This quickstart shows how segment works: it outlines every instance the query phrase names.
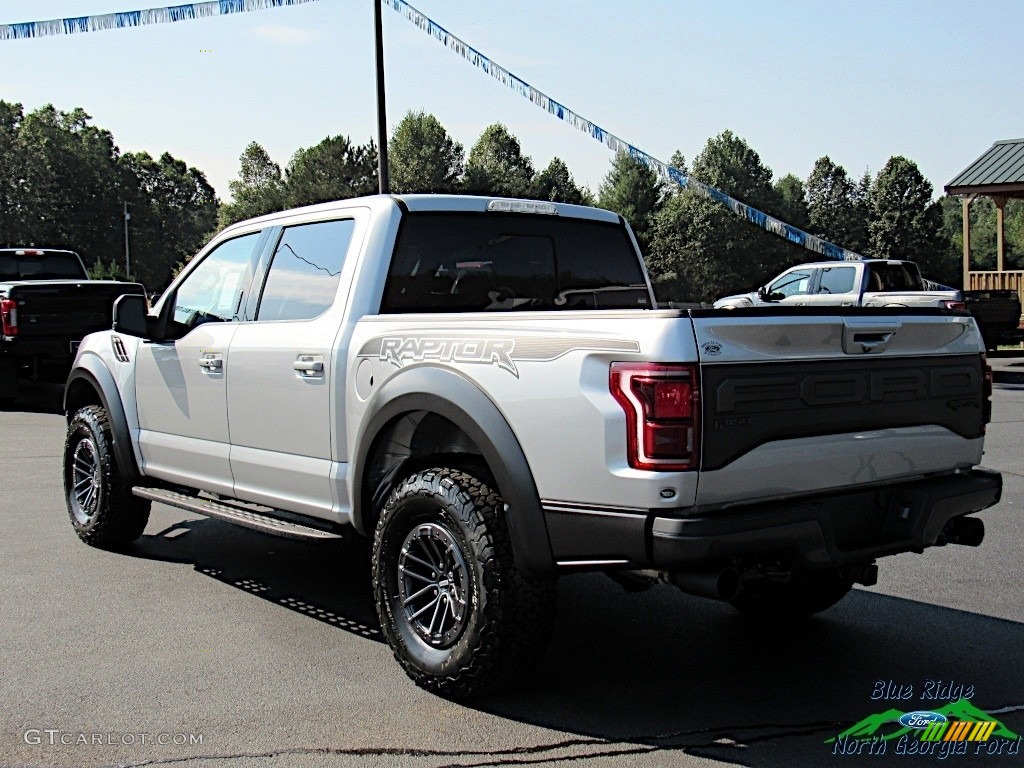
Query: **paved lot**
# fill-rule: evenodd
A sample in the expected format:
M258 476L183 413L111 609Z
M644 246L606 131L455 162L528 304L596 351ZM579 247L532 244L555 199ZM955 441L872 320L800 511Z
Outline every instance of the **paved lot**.
M755 630L722 605L683 595L667 586L631 596L603 577L588 574L562 580L556 638L535 679L516 692L460 706L429 695L409 684L380 637L370 600L367 562L359 547L292 543L158 506L142 541L127 554L104 553L79 543L67 520L59 481L64 422L55 409L56 390L45 391L0 414L0 466L2 617L0 628L0 765L61 766L145 765L232 766L482 766L486 765L701 766L934 765L937 758L835 756L823 740L887 706L933 708L942 703L918 701L929 680L974 688L973 703L1024 732L1024 601L1022 597L1024 473L1024 359L998 357L995 406L985 463L1005 473L1004 500L986 515L987 539L980 549L950 547L884 560L877 588L857 591L835 608L797 629ZM913 688L915 702L871 700L879 680ZM939 765L1019 765L1024 755L949 759Z

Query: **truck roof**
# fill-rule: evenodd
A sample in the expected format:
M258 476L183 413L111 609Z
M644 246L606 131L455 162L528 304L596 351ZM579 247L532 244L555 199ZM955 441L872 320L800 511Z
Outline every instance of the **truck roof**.
M535 200L484 196L441 194L384 194L333 201L279 211L233 224L230 228L248 226L255 223L266 224L296 216L339 211L355 207L377 209L396 204L409 211L464 212L497 212L534 214L586 219L611 223L621 223L621 217L613 212L593 207Z

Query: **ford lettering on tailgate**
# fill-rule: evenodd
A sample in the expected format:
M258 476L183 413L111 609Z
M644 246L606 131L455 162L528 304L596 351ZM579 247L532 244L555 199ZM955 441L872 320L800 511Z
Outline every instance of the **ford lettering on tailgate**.
M758 446L776 440L897 427L939 425L969 439L982 436L984 424L983 370L980 356L970 355L950 358L870 359L772 364L770 370L759 364L707 365L703 372L705 424L710 427L705 436L703 469L718 469Z

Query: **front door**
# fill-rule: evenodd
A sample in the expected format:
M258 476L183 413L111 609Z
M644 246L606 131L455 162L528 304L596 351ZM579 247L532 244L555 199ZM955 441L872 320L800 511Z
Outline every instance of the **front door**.
M136 367L136 391L140 429L140 446L145 474L219 493L233 494L233 483L229 460L229 436L226 392L229 380L229 352L232 339L240 326L238 313L251 281L259 232L227 240L200 258L166 300L175 302L173 320L182 337L168 342L144 342L139 346Z

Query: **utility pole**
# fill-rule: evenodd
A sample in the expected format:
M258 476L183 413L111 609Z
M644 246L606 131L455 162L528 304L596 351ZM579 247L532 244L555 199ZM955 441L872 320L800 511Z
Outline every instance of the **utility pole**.
M129 223L131 216L128 209L128 204L125 200L124 205L124 231L125 253L126 274L125 279L131 280L130 263L129 234Z
M390 192L388 164L384 69L381 4L383 0L371 0L374 4L376 67L378 142L378 163L379 193L385 194Z

